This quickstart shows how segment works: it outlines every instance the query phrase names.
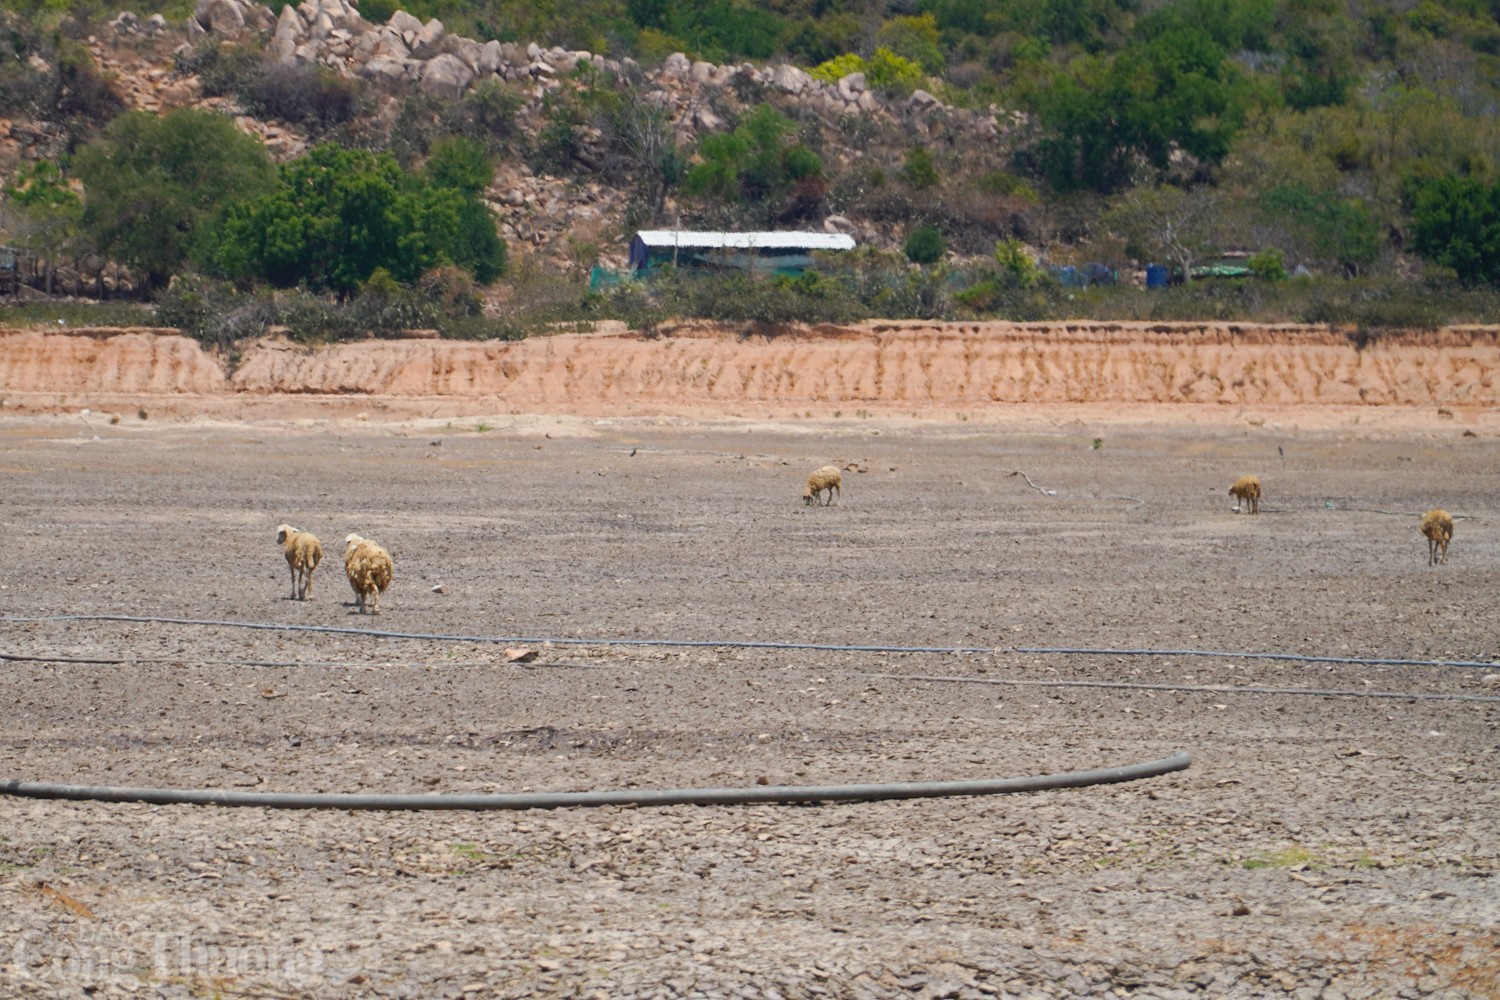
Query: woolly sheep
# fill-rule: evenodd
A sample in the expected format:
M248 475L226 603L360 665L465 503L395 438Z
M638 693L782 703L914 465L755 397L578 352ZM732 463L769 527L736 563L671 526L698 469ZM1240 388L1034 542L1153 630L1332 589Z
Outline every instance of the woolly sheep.
M1236 499L1235 514L1240 512L1242 503L1247 503L1250 514L1258 514L1259 504L1261 497L1261 484L1256 476L1248 475L1240 478L1230 487L1229 492Z
M821 499L823 492L827 490L827 500L823 505L831 504L835 495L841 491L841 471L835 466L824 466L810 474L803 492L804 504L809 505L815 504Z
M301 531L287 524L280 524L277 529L277 540L281 545L291 573L291 600L311 600L312 574L323 558L323 549L318 538L310 532Z
M1420 527L1429 544L1429 565L1435 565L1439 563L1446 563L1448 547L1453 535L1453 519L1450 513L1443 509L1438 508L1427 511L1422 519Z
M352 533L346 537L345 567L350 584L356 596L359 613L365 614L368 601L371 614L379 614L378 603L379 596L389 588L393 577L393 561L388 552L375 542Z

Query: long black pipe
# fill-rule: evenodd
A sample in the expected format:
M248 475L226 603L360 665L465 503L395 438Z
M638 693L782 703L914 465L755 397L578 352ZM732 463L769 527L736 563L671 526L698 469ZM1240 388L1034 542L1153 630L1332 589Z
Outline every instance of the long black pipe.
M1180 752L1169 757L1142 763L1040 776L955 781L811 786L758 786L743 788L705 788L497 794L377 794L260 792L73 785L11 781L0 782L0 794L32 798L77 801L140 802L162 805L187 804L292 809L397 810L512 810L619 805L651 806L868 801L953 796L969 796L1059 789L1137 780L1187 768L1192 760L1187 752Z
M1106 656L1167 656L1280 660L1311 663L1374 666L1416 666L1494 669L1500 661L1433 660L1321 656L1289 653L1226 651L1187 649L1037 647L1005 647L862 645L776 641L643 639L524 636L489 636L402 632L347 627L111 614L63 614L43 616L2 616L0 621L23 623L78 621L113 621L366 636L380 638L495 644L541 644L587 646L602 645L713 648L746 648L803 651L978 654L1040 654Z

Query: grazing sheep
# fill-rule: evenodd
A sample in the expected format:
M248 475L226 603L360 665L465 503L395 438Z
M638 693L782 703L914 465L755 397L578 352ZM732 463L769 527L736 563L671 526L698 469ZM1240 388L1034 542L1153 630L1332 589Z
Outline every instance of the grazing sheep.
M821 499L823 492L827 490L827 500L823 505L831 504L835 495L841 491L841 471L835 466L824 466L810 474L803 492L804 505L813 505Z
M356 596L359 613L366 613L367 600L372 614L379 614L378 603L379 596L389 588L393 577L393 561L388 552L376 543L351 532L346 538L345 568L350 584Z
M1251 475L1241 477L1230 487L1229 492L1236 500L1235 513L1240 513L1242 503L1247 503L1250 514L1258 514L1260 500L1262 491L1260 482L1256 476Z
M1427 511L1422 519L1420 527L1423 534L1427 537L1429 544L1429 565L1435 565L1439 563L1446 563L1448 547L1453 535L1453 519L1451 513L1439 508Z
M277 540L282 546L291 574L291 600L311 600L312 574L323 558L323 549L318 538L309 532L301 531L287 524L280 524L277 529Z

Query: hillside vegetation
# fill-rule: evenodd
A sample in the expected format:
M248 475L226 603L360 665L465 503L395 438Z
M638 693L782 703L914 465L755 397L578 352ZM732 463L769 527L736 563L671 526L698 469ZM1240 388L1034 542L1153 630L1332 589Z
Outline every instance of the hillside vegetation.
M30 301L12 311L59 314L61 294L111 300L110 308L225 344L277 325L304 339L341 339L432 326L453 337L521 336L542 327L617 317L647 331L673 315L771 323L889 317L948 318L1250 319L1346 325L1357 336L1500 318L1500 0L1140 0L899 0L895 2L588 0L511 4L433 0L302 3L309 48L284 41L287 12L219 0L129 7L7 0L0 7L7 44L0 53L0 243L19 249ZM850 231L862 245L797 278L672 272L647 283L589 281L618 266L637 227ZM443 84L404 58L425 49L480 69ZM397 71L369 55L408 26ZM1169 289L1139 289L1147 263L1179 278ZM349 35L361 60L336 54Z

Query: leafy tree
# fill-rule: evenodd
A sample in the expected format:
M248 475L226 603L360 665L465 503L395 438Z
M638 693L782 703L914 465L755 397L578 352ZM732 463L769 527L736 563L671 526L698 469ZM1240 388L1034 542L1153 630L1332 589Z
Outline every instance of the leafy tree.
M1500 285L1500 181L1489 182L1473 177L1444 176L1409 183L1407 195L1410 206L1415 250L1423 258L1443 267L1451 268L1465 285Z
M668 3L663 0L626 0L626 9L637 27L657 30L685 40L692 51L710 61L723 62L735 58L767 59L775 53L785 22L778 14L762 5L741 0L703 0L693 4Z
M914 263L926 265L936 263L942 259L947 251L946 240L941 230L931 223L920 226L908 234L904 242L903 250L907 258Z
M1342 5L1326 0L1296 0L1284 6L1279 49L1285 60L1285 67L1281 75L1281 88L1288 106L1299 109L1344 104L1359 79L1354 57L1355 26L1341 10Z
M13 227L18 243L46 262L46 292L52 293L57 259L68 251L78 237L82 212L82 200L72 189L61 171L49 161L38 161L20 169L3 191L16 216Z
M1126 237L1128 252L1139 260L1163 260L1172 262L1187 281L1195 262L1221 249L1224 200L1214 189L1207 187L1184 189L1171 186L1135 189L1123 197L1105 216L1105 225Z
M1273 44L1272 36L1276 28L1278 8L1284 5L1277 0L1178 0L1142 16L1137 22L1132 33L1137 40L1151 38L1186 28L1196 28L1205 31L1226 51L1248 50L1255 52L1268 52Z
M921 0L917 9L933 16L942 35L949 38L967 36L989 38L999 33L1004 25L1002 10L990 0Z
M472 271L474 279L483 284L489 284L504 273L507 262L507 248L497 232L493 216L482 200L482 195L493 179L494 166L481 144L473 140L450 136L435 143L423 172L430 189L455 191L462 197L456 207L456 220L443 251L447 259Z
M931 75L940 74L947 65L940 42L935 16L931 12L915 16L897 16L885 22L876 33L876 45L904 59L917 64L924 73Z
M13 228L20 244L46 262L46 292L52 293L52 281L57 273L57 260L75 245L83 216L83 202L54 163L39 159L19 171L5 188L5 194L15 217Z
M141 272L147 292L158 288L187 263L206 260L217 232L217 222L233 204L271 189L275 183L275 168L261 142L239 130L228 117L208 112L178 109L160 117L142 112L130 112L113 121L98 139L79 150L74 170L85 186L83 226L101 252Z
M590 120L604 140L606 157L602 172L628 180L634 190L634 202L629 211L636 218L642 214L653 220L663 213L667 197L682 181L687 168L687 157L679 147L670 112L659 103L647 99L644 76L638 72L628 72L608 81L614 86L591 88L588 103Z
M700 161L687 171L682 185L689 194L721 200L754 203L766 202L794 192L800 201L813 191L821 201L822 161L816 154L793 139L794 122L764 103L744 116L733 132L708 135L698 144Z
M837 12L814 18L807 18L794 22L782 36L782 43L788 54L804 65L816 65L835 58L841 53L850 52L859 46L866 34L857 16L849 12Z
M392 156L323 145L283 167L280 188L230 212L219 249L220 265L236 278L260 278L280 287L303 285L315 290L332 290L345 300L381 267L399 281L409 285L434 266L451 263L471 269L479 280L490 281L505 270L505 248L495 231L494 222L471 188L476 181L473 165L463 166L472 152L471 144L459 139L438 156L433 174L426 178L403 172Z
M1258 207L1264 218L1279 226L1281 236L1291 241L1303 258L1335 266L1351 276L1378 260L1381 248L1381 227L1364 199L1341 198L1330 192L1320 192L1296 185L1285 185L1269 189L1261 194Z
M1059 190L1093 189L1107 194L1132 184L1139 169L1164 172L1174 151L1180 150L1211 164L1223 158L1248 109L1251 93L1247 82L1208 34L1200 28L1180 28L1126 48L1111 58L1082 58L1032 94L1032 104L1044 130L1033 152L1040 172Z
M1128 14L1136 4L1125 0L1014 0L998 16L1003 27L1025 35L1044 38L1058 46L1076 47L1091 52L1101 51L1119 38L1125 29Z

